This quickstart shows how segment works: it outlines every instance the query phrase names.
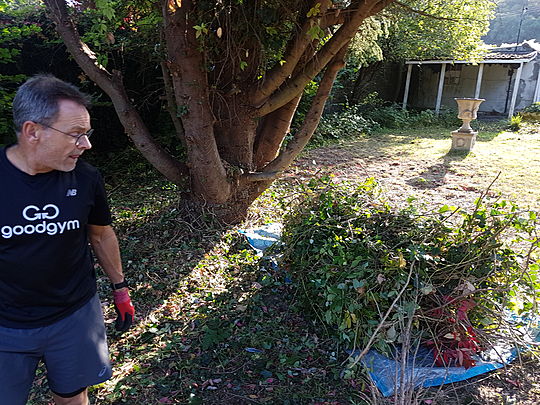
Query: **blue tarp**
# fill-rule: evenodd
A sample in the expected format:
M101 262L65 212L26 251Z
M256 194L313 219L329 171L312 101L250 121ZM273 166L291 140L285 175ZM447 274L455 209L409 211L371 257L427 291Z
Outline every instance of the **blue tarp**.
M265 250L272 245L280 240L282 228L281 224L275 223L271 223L269 224L255 228L243 230L239 230L240 233L245 235L248 241L252 248L256 251L259 256L262 256Z
M477 365L468 369L461 367L438 367L434 365L434 359L430 349L421 346L413 355L408 357L404 372L402 373L400 361L385 356L373 350L369 351L361 361L368 371L371 378L383 396L391 396L403 383L408 387L429 387L461 381L504 367L517 358L518 350L507 345L499 345L479 356L474 356ZM532 337L536 334L536 339L540 338L537 328L530 328L528 336ZM358 351L352 354L352 358L360 352Z
M421 347L408 357L408 362L402 374L400 361L385 356L373 350L369 351L361 361L368 371L375 384L384 396L391 396L402 383L409 387L431 387L465 380L503 367L517 358L518 352L516 348L503 345L495 345L492 349L479 356L475 356L476 365L468 369L461 367L438 367L434 365L433 355L428 348ZM249 243L261 257L268 247L279 241L282 228L280 224L273 223L260 227L239 231L247 237ZM530 323L523 333L532 341L540 341L539 320ZM348 353L353 357L358 355L360 351ZM514 316L510 316L507 318L521 321Z

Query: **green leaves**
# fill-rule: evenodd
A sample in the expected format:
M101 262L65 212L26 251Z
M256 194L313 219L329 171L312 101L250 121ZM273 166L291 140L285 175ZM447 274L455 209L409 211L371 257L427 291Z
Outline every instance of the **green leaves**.
M3 23L0 30L0 66L4 67L4 72L19 72L19 63L24 42L30 38L40 33L42 29L37 25L32 23L24 17L20 18L16 9L18 7L24 7L24 4L19 4L12 1L2 1L0 4L0 10L5 13ZM2 144L13 141L14 137L11 120L11 104L17 88L26 78L26 75L20 74L0 74L0 144Z
M458 208L454 206L451 206L445 205L438 209L439 214L443 214L449 212L454 212L459 209Z
M195 31L196 38L199 38L204 35L207 35L209 31L207 25L203 23L199 24L201 25L196 25L192 27L196 30Z
M487 34L490 19L494 16L495 3L490 0L452 0L443 2L435 0L408 0L403 7L397 7L389 18L393 23L389 40L387 45L393 57L399 57L407 59L432 59L442 57L449 57L461 59L474 57L478 57L480 52L481 36ZM417 10L421 13L416 13L412 10Z
M95 4L96 8L107 20L112 21L115 17L115 10L113 6L114 2L115 1L105 0L95 0Z
M486 318L499 323L492 315L495 308L506 308L524 315L530 313L540 301L539 276L539 262L531 261L524 266L510 238L517 233L521 245L528 243L532 252L540 246L535 234L537 213L520 210L515 204L504 201L477 201L475 209L471 213L446 204L433 215L421 215L416 208L394 209L379 197L377 185L372 179L360 184L334 183L331 176L311 181L304 191L305 198L287 216L284 232L285 250L283 260L290 269L294 279L301 280L306 310L333 330L336 337L349 346L364 346L378 326L379 331L373 346L383 351L388 350L388 344L398 342L406 331L402 328L411 320L413 327L413 335L427 338L433 333L447 334L453 328L454 316L464 317L462 308L470 302L477 302L469 316L479 326L485 327ZM392 321L379 326L380 319L388 310ZM445 303L448 307L442 316L438 308ZM463 296L476 299L465 302Z
M325 33L321 28L319 25L314 25L309 29L307 33L311 38L312 40L325 38L324 37L325 35Z
M225 324L215 320L210 320L208 324L203 327L204 334L201 342L201 346L203 350L207 350L212 347L218 344L223 342L231 336L230 325Z
M315 6L308 11L307 16L308 18L316 16L320 14L321 10L320 11L321 4L319 3L318 2Z

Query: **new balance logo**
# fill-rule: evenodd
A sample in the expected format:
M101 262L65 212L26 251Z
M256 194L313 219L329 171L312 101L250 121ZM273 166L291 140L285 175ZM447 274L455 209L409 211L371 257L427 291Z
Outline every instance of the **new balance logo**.
M102 377L107 373L108 369L108 367L107 366L103 366L99 373L98 372L98 377Z
M68 189L66 195L68 197L72 196L76 196L77 194L77 189Z

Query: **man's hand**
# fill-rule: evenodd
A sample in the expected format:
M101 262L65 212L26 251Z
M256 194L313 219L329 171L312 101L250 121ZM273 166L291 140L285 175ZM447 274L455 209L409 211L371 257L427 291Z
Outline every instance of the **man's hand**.
M115 308L118 316L116 320L115 327L116 330L123 332L127 331L131 326L133 322L135 310L130 298L128 288L122 288L122 289L113 291Z

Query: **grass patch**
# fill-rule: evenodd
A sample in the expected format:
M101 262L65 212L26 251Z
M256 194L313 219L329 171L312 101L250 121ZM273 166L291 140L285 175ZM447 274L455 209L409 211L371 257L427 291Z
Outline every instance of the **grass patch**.
M439 127L430 127L422 129L400 130L381 130L369 136L362 136L354 140L334 145L330 154L345 156L336 169L346 171L348 167L358 164L364 166L368 163L375 166L382 161L390 161L395 165L406 165L426 168L428 173L433 168L440 167L448 175L461 178L460 182L469 187L471 182L478 191L488 188L493 179L498 178L492 189L493 193L500 193L503 198L518 202L521 207L540 211L540 132L538 124L527 124L518 132L507 132L505 122L481 124L476 144L470 153L451 151L451 129ZM317 159L316 154L309 154L309 160ZM378 173L370 172L369 176L378 177Z

